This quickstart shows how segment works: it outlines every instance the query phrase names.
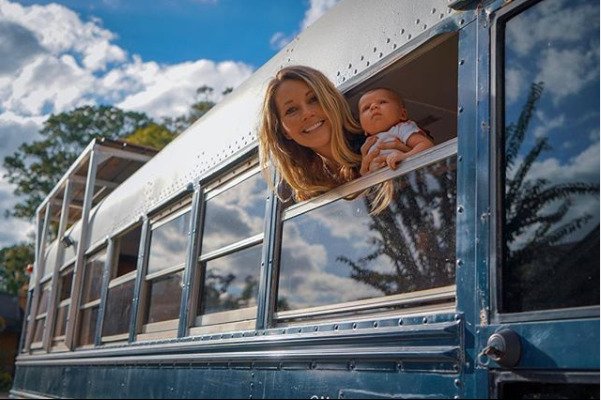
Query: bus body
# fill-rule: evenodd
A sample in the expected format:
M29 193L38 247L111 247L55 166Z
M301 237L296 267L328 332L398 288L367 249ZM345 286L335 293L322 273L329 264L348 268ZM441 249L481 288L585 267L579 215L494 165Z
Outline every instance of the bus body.
M93 141L37 210L36 256L12 397L139 398L530 398L599 397L599 3L587 1L544 1L344 0L303 32L213 109L154 157L139 149L128 150L112 142ZM263 94L268 80L283 66L299 64L320 69L337 85L354 108L361 93L372 87L392 87L403 96L410 117L434 138L435 147L402 162L397 170L382 169L305 202L282 201L270 190L258 166L256 131ZM369 214L370 193L365 190L387 180L393 182L395 200L381 214ZM58 224L58 238L51 242L51 223Z

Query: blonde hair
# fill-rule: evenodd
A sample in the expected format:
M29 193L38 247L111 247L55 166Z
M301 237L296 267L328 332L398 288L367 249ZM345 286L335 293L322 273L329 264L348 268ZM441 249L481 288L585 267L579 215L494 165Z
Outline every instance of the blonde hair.
M345 134L362 134L362 130L353 117L347 101L328 78L318 70L305 66L289 66L280 70L268 84L263 103L261 120L258 133L261 166L266 173L270 159L280 176L280 182L284 181L291 187L295 200L305 200L327 191L335 187L358 177L358 167L361 161L361 155L356 153L350 148ZM333 159L337 166L334 171L329 170L323 158L311 149L300 145L285 137L275 101L275 96L282 83L289 80L302 81L311 88L329 121L332 129L330 143Z

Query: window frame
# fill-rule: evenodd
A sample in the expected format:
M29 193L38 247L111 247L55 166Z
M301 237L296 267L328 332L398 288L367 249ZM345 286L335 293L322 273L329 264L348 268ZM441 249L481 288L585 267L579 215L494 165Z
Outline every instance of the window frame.
M257 305L238 309L200 314L198 308L200 300L203 296L207 262L246 250L258 245L265 246L265 236L264 223L260 232L204 253L202 249L202 239L204 235L206 208L206 202L254 177L258 174L260 179L264 179L257 157L254 157L230 169L204 186L203 191L198 207L202 209L200 228L201 233L198 242L198 255L193 266L197 272L194 284L195 289L191 292L190 335L237 330L253 330L257 325L259 305L261 298L257 297ZM268 184L265 193L266 199L272 194ZM258 265L256 276L259 282L261 272L260 265ZM267 206L263 218L263 223L267 217Z
M144 321L149 305L149 292L151 281L164 276L180 273L184 275L187 259L187 253L181 263L160 270L149 274L148 271L148 265L151 248L153 230L162 226L188 212L189 212L192 219L193 204L192 197L189 193L185 193L182 197L168 204L160 209L153 215L149 217L146 238L144 238L144 227L142 227L141 242L145 240L144 247L144 263L143 268L138 267L135 272L135 280L141 273L141 287L138 294L139 302L138 310L136 312L136 341L141 341L157 339L164 339L177 337L179 320L181 315L181 308L177 318L158 322L148 323ZM188 228L188 231L183 238L188 244L190 233L190 224ZM180 285L183 285L185 276L182 276L182 280ZM134 298L136 295L136 289L134 286ZM180 298L180 305L183 293L183 289Z
M102 279L100 280L99 287L99 296L97 299L83 303L84 295L84 288L86 280L86 274L89 272L87 267L89 262L96 259L103 251L104 253L104 261L102 265L102 271L101 278L103 275L110 257L109 250L107 243L103 240L84 255L84 259L82 271L83 275L81 281L79 303L77 306L77 325L74 332L75 346L76 349L86 349L96 347L96 331L100 318L100 314L99 314L102 301ZM85 344L81 344L81 336L83 320L82 319L82 313L86 310L90 310L95 307L98 307L96 318L95 330L92 333L92 343Z
M393 312L399 314L413 313L425 311L430 312L453 312L456 307L457 288L455 284L442 287L395 295L307 308L298 310L273 312L273 325L278 326L292 325L300 323L306 323L306 320L339 319L342 314L354 313L373 310L375 314L386 314L390 309L378 312L379 308L401 307L410 306L406 309L398 309ZM297 216L304 214L385 181L402 176L453 156L457 156L458 138L455 137L417 154L403 161L396 170L383 169L359 178L340 186L312 199L294 204L283 211L279 222L281 232L284 222ZM281 233L277 239L277 275L274 279L274 289L276 303L279 279L279 256L281 249ZM432 308L432 302L446 300L448 301L436 305ZM419 302L424 305L416 307L411 305Z
M505 31L506 23L516 16L542 2L544 0L523 0L509 4L501 9L495 16L491 24L490 58L491 80L490 87L491 95L491 125L496 133L490 142L490 189L489 196L492 210L504 210L505 200L505 164L504 160L505 148ZM498 323L537 321L594 317L599 317L599 305L554 309L533 310L517 312L502 312L503 269L506 268L504 259L505 255L504 236L505 215L504 211L494 212L494 217L490 219L489 244L489 282L491 313L491 322Z
M69 273L74 274L75 259L72 259L62 265L58 272L58 278L56 298L56 306L53 311L55 314L54 325L50 334L50 351L55 351L59 350L64 351L69 349L65 346L66 334L66 321L65 324L65 333L62 335L55 336L56 324L60 321L56 318L59 314L59 310L64 307L67 307L65 317L65 322L67 318L69 311L68 311L71 306L72 290L74 281L72 276L71 281L71 285L69 297L62 300L59 298L62 291L63 280Z

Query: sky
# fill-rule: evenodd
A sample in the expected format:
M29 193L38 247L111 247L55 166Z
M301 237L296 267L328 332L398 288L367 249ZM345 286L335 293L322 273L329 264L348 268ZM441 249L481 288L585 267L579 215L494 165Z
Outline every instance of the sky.
M336 4L338 0L105 0L24 0L18 1L0 0L0 160L16 151L21 143L36 140L38 131L48 116L90 104L110 104L126 110L142 111L154 118L184 114L194 99L196 88L205 85L213 87L217 102L224 88L237 86L326 11ZM4 217L5 211L11 209L16 199L0 164L0 248L32 239L33 225L28 221Z

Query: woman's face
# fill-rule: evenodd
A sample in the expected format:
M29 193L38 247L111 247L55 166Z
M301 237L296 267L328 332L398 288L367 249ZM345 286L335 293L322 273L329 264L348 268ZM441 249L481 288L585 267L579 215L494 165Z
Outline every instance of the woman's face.
M332 155L330 146L331 136L331 124L325 113L314 92L305 82L296 80L287 80L281 83L275 94L275 103L281 123L284 129L286 138L293 140L300 145L311 149L323 156L330 159Z

